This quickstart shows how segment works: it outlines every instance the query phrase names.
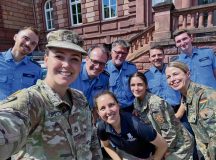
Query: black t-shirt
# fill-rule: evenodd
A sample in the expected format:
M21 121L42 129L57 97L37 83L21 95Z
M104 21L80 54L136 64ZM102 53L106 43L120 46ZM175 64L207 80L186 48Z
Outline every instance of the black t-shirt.
M102 141L109 140L116 147L130 154L140 158L148 158L150 154L150 153L154 153L155 149L154 145L149 142L152 141L156 138L157 134L157 132L150 126L145 124L140 120L136 117L132 115L129 113L122 113L120 114L121 124L121 132L120 134L116 133L112 126L101 120L98 125L98 130L97 128L98 136Z

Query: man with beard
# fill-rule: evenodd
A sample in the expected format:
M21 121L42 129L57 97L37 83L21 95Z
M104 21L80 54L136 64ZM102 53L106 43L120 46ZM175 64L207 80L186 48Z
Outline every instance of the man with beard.
M118 39L112 43L111 55L111 59L107 64L106 69L109 73L110 74L109 85L109 90L115 94L117 98L119 104L121 108L121 110L128 112L132 112L134 108L133 105L134 97L130 89L128 82L129 77L134 73L138 71L137 70L136 66L132 63L125 60L129 52L130 46L130 45L127 41L120 39Z
M32 27L25 27L21 29L20 29L18 33L14 35L13 39L14 39L15 43L14 46L7 51L3 52L0 52L0 100L6 99L5 98L18 90L29 87L36 83L37 79L41 78L42 73L40 65L30 59L31 58L26 56L33 51L36 47L38 43L39 39L39 35L38 30Z

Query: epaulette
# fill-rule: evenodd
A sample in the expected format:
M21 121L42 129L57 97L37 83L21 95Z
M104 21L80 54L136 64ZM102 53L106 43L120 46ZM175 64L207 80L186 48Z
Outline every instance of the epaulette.
M126 61L127 63L131 65L136 65L134 63L130 61Z
M203 48L196 48L198 49L202 49L200 50L205 49L212 49L214 48L205 47L201 47Z
M30 61L40 67L42 66L37 62L37 61L30 59Z
M149 68L148 70L144 71L144 74L148 74L146 73L150 72Z
M106 76L110 76L110 75L105 69L102 73L106 75Z
M175 61L179 59L179 56L173 56L170 58L170 62L171 62Z

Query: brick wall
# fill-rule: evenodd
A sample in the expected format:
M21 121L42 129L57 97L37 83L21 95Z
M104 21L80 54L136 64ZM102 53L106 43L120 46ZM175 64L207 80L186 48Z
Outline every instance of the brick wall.
M7 49L13 46L13 37L15 33L16 33L18 29L24 26L30 25L34 25L34 18L32 1L30 0L4 0L0 1L0 51L6 50Z

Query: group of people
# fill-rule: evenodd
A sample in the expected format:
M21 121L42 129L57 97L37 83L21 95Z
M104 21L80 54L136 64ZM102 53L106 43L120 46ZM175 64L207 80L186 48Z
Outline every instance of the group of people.
M14 159L35 159L46 160L50 159L79 160L92 159L99 160L103 158L101 146L112 159L139 160L158 160L162 159L173 160L194 160L198 159L215 160L216 156L216 70L216 57L211 49L199 49L192 46L193 37L185 30L174 32L174 40L181 53L175 57L171 58L172 62L164 64L164 50L159 46L151 47L149 54L149 60L153 66L144 73L139 72L134 64L125 60L131 47L128 42L120 39L113 42L110 52L104 45L95 45L86 52L82 47L83 41L77 34L70 30L61 29L48 33L44 62L47 69L47 74L44 80L41 80L41 68L26 55L33 51L39 42L38 32L32 27L25 27L14 36L15 44L12 49L0 54L0 153L0 159L4 160L10 157Z

